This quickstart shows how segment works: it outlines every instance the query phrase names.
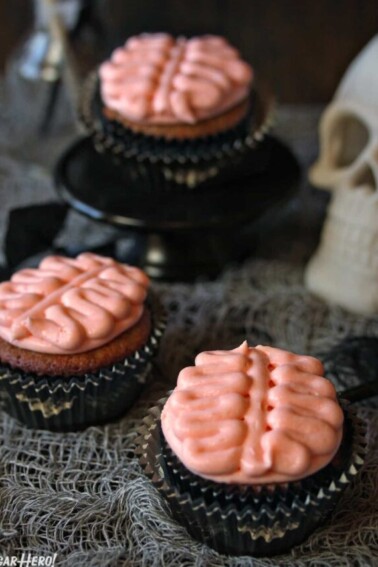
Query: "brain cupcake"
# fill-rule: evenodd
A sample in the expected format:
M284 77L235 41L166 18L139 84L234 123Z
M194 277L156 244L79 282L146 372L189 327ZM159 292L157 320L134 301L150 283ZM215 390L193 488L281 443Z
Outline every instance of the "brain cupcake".
M99 71L101 96L106 108L105 113L109 118L118 120L134 131L167 138L193 138L217 133L233 127L247 115L253 75L251 67L240 59L238 52L223 38L215 36L205 36L198 38L187 39L182 37L174 38L167 34L146 34L130 38L124 46L115 50L109 61L102 64Z
M196 358L195 365L181 371L175 388L162 410L160 437L151 427L144 437L151 440L158 456L154 460L152 450L142 457L142 465L170 502L174 514L194 537L225 553L261 555L271 555L284 552L305 539L330 513L344 489L363 463L364 444L361 423L339 404L333 385L324 377L322 364L315 358L297 355L275 348L259 346L253 349L245 343L235 350L200 353ZM159 477L158 466L165 472Z
M32 426L53 429L75 429L117 417L132 404L146 380L152 356L155 352L162 330L161 314L146 301L149 283L147 276L137 268L121 264L112 259L85 253L75 259L53 256L44 259L37 269L24 269L14 274L10 281L0 284L0 383L6 411Z
M224 38L212 35L189 38L172 36L164 32L131 37L124 45L116 49L99 68L98 73L89 78L83 92L81 111L83 123L94 138L96 148L116 156L118 161L131 158L150 167L157 165L165 180L160 181L158 187L166 188L172 180L178 185L195 186L216 175L221 168L239 163L241 158L248 154L248 164L256 159L260 165L265 152L250 154L267 130L271 106L271 98L260 85L257 90L253 69Z

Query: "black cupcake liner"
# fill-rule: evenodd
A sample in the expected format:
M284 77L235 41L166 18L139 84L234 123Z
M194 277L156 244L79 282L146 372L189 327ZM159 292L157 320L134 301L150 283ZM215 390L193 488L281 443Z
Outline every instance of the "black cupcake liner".
M265 138L272 122L272 97L264 93L262 89L253 91L251 95L251 109L244 119L235 127L218 134L196 138L195 140L172 140L136 133L115 120L110 120L105 117L99 90L99 79L96 71L88 77L83 89L79 112L82 123L93 139L95 148L100 152L109 152L120 162L127 160L134 160L138 163L148 163L151 167L155 166L162 172L165 179L179 187L193 188L216 176L224 167L237 166L241 159L246 158L251 168L253 165L256 171L261 171L267 160L268 146L263 148L267 151L255 155L255 150Z
M160 427L160 414L165 400L161 400L158 405L152 408L140 426L136 452L145 473L168 501L173 515L187 530L192 537L225 554L261 556L270 556L284 553L305 540L318 526L322 525L334 508L344 489L349 485L364 463L366 448L366 427L351 408L342 402L345 416L344 437L339 451L331 463L320 471L305 479L289 483L256 486L244 485L237 486L213 482L193 474L184 467L166 443Z
M151 368L153 358L157 352L164 331L166 320L163 309L155 297L147 303L151 313L152 330L146 343L131 355L111 366L102 368L96 372L71 377L55 376L41 376L31 373L25 373L6 364L0 364L0 396L2 409L31 428L55 431L72 431L82 429L90 425L101 424L118 418L130 408L139 396L147 383Z
M134 159L123 160L108 154L105 148L96 142L95 150L110 159L121 178L127 180L125 191L127 186L127 193L134 192L138 194L152 194L181 191L209 190L217 192L226 185L231 188L247 182L249 187L253 184L253 176L264 173L268 166L271 154L271 148L275 141L268 135L254 150L239 156L237 161L221 165L207 162L204 166L188 166L184 167L176 166L168 166L146 162L139 162Z

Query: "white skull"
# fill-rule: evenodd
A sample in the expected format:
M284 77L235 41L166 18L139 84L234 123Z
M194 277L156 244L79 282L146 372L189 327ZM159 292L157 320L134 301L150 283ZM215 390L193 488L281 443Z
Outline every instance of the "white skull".
M324 226L319 247L306 269L305 280L307 287L317 295L357 313L368 314L378 313L378 36L376 36L353 62L342 79L332 102L323 114L320 125L320 138L321 150L319 159L309 171L312 184L331 190L333 195Z

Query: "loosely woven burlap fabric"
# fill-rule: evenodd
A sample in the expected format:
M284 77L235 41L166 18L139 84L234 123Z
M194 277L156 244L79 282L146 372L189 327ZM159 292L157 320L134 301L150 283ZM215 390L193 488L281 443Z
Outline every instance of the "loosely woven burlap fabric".
M360 415L368 421L368 453L365 466L356 483L347 488L329 522L317 531L301 546L278 558L225 557L190 538L184 529L173 520L165 503L141 472L133 451L137 428L149 405L160 398L173 385L179 369L193 362L194 354L205 349L237 347L246 337L250 343L269 343L301 353L324 353L345 336L378 335L378 318L359 317L312 297L303 286L303 267L317 240L324 209L324 197L308 187L304 176L299 195L266 224L254 257L241 266L229 266L215 281L190 284L155 284L169 314L169 322L149 388L132 411L117 423L102 427L92 427L82 432L63 434L29 430L0 411L0 556L21 556L22 551L38 555L57 553L56 565L92 567L121 566L297 566L378 566L378 414L376 399L360 405ZM42 111L45 90L21 83L11 71L1 85L0 176L0 239L4 238L8 210L14 207L56 200L50 169L62 149L76 135L63 93L50 134L42 139L35 134ZM292 147L305 171L317 154L316 130L319 108L285 107L278 110L276 133ZM76 241L91 246L114 234L116 229L98 225L72 212L58 242L62 246ZM336 384L341 389L348 384Z

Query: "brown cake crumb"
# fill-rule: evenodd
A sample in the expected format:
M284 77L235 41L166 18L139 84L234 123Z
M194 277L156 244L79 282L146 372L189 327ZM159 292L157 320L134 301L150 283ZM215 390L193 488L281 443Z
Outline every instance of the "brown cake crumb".
M240 102L240 103L218 116L202 120L195 124L183 124L185 123L164 125L160 124L151 124L144 122L134 122L129 120L110 108L105 107L103 110L105 116L110 120L116 120L134 132L157 137L163 137L167 139L190 139L212 135L222 132L234 127L245 117L248 112L250 104L249 97Z
M87 352L67 355L63 354L45 354L16 347L0 338L0 361L14 368L39 375L54 376L64 376L83 375L111 365L122 360L141 348L146 343L151 331L151 316L149 310L145 308L142 317L134 327L125 331L107 344Z

